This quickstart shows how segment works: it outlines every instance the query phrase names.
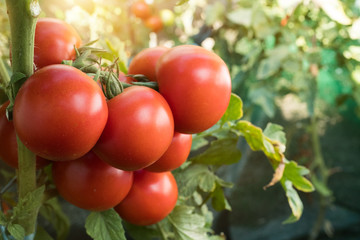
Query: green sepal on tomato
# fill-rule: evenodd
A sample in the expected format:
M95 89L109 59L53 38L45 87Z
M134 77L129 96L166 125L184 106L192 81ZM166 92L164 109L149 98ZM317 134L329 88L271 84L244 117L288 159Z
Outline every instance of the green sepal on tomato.
M109 111L108 118L105 128L100 138L94 148L94 152L103 160L113 166L123 170L132 171L144 168L152 164L161 157L170 145L173 135L174 128L173 117L169 106L163 97L156 91L150 88L142 86L132 86L125 89L122 93L107 101Z
M8 120L6 116L6 109L9 104L9 100L0 106L0 159L8 165L14 168L18 169L18 148L16 135L14 127L13 122ZM44 167L51 162L47 160L36 155L36 168L39 169Z
M108 110L105 97L101 89L92 78L79 70L70 66L57 64L44 67L30 76L20 89L15 99L13 114L13 119L15 130L21 140L28 149L37 155L46 159L57 161L74 160L84 155L91 150L99 138L105 126L108 115Z
M118 204L123 200L130 190L133 182L133 172L124 171L113 167L101 160L98 156L91 151L84 156L78 159L72 161L58 162L54 162L52 168L52 173L55 185L61 196L69 202L80 208L95 211L103 211L112 208Z
M229 71L224 61L214 53L198 46L190 45L180 45L169 50L160 57L157 64L156 73L157 80L159 87L159 91L169 104L173 113L175 125L175 130L182 133L199 133L213 126L220 119L227 109L230 100L231 92L231 79Z
M159 173L149 172L145 170L134 171L134 177L133 184L128 194L122 202L114 208L118 213L122 219L133 224L143 226L154 224L162 220L172 211L176 204L178 195L178 191L177 184L174 177L171 172L165 172Z

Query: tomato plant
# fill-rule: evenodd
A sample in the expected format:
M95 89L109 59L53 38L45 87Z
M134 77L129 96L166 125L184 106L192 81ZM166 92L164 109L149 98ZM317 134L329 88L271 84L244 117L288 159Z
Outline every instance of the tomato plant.
M137 17L141 19L146 19L150 17L152 13L151 9L149 5L143 1L137 1L132 4L130 9L131 9L132 14L133 14Z
M74 60L76 55L74 47L79 48L82 42L80 36L72 26L63 21L57 19L49 18L41 18L37 21L35 33L34 54L34 63L37 68L41 68L48 65L55 64L60 64L64 60Z
M6 113L6 109L10 102L7 102L0 106L0 159L10 166L14 168L18 168L18 152L17 147L18 147L17 143L15 130L12 122L7 120ZM38 156L36 158L36 167L41 168L49 164L49 161Z
M64 65L51 65L41 69L31 76L21 88L17 95L14 105L14 125L16 132L23 143L32 151L36 154L49 160L62 161L75 159L80 157L87 153L95 144L99 138L106 124L108 111L104 95L98 85L88 76L76 68Z
M231 91L231 81L229 72L227 67L223 60L215 54L201 47L189 45L184 45L175 47L168 51L159 59L156 73L159 86L159 90L169 104L173 113L176 131L184 133L197 133L206 130L215 124L222 116L225 112L229 103Z
M178 194L177 184L171 172L155 173L144 170L134 171L134 181L129 193L121 203L115 207L115 209L123 219L133 224L142 226L154 224L165 218L172 210L175 206L177 200Z
M220 239L211 229L213 216L209 206L218 211L231 209L225 190L233 185L218 174L228 165L238 163L242 155L238 147L239 139L246 140L252 150L264 152L274 170L273 178L266 188L279 182L284 189L293 213L286 222L296 221L301 217L303 205L295 189L310 193L314 189L310 181L306 179L307 169L284 157L286 138L280 125L270 124L263 130L242 119L242 99L231 92L231 81L229 71L223 60L214 53L199 46L185 45L161 50L154 55L149 54L149 61L137 63L137 55L130 64L145 68L133 73L146 75L152 82L128 82L129 78L120 72L119 76L113 72L121 71L132 74L132 66L126 71L127 59L131 59L138 40L148 46L165 44L198 43L197 37L184 36L191 33L191 24L187 23L184 29L179 29L182 19L177 19L173 39L165 39L172 29L167 28L160 34L149 33L148 29L134 29L126 24L127 20L142 27L151 18L151 14L141 20L129 16L128 2L116 1L110 6L102 6L86 13L76 5L81 15L65 13L67 17L77 24L76 17L94 20L102 19L89 27L91 35L104 36L105 40L86 44L77 49L76 59L64 63L71 66L57 65L46 66L33 73L32 37L37 1L31 1L31 13L26 1L7 1L8 11L11 19L13 55L11 79L0 61L0 82L14 108L13 112L15 128L18 135L19 172L2 190L2 193L18 179L18 197L13 197L14 203L8 216L1 215L0 234L18 239L34 239L49 239L47 226L37 221L38 211L55 229L58 239L65 239L67 231L63 213L55 195L62 196L71 204L92 211L86 219L85 232L95 240L111 239L124 240L128 234L135 239L147 239L160 237L165 240L208 239ZM51 175L50 166L44 170L35 172L35 154L54 160ZM221 12L206 19L206 24L217 23L209 32L216 34L228 25L219 27L217 19ZM192 17L203 17L213 9L208 9ZM159 12L158 2L154 1L154 14ZM230 63L231 70L245 68ZM214 49L218 50L218 44L223 39L215 39ZM162 6L171 7L171 2L166 1ZM226 50L243 49L240 45ZM148 27L155 32L162 28ZM223 9L218 3L214 9ZM107 101L100 89L105 91ZM54 184L59 192L53 191ZM144 39L141 30L147 35Z
M136 55L134 57L129 64L128 73L133 75L137 74L141 74L146 76L150 81L156 82L156 65L158 61L158 59L170 48L158 46L160 47L148 48L141 51Z
M131 171L140 169L148 166L160 158L170 144L174 132L173 117L170 108L165 100L159 93L152 89L141 86L133 86L124 90L124 92L118 95L107 102L109 111L108 119L104 130L99 140L94 148L95 153L102 159L111 165L118 168Z
M144 170L155 172L160 172L171 171L181 166L186 160L189 154L191 149L192 139L192 135L175 132L171 143L169 147L163 155L154 163L146 168Z
M128 193L132 185L133 179L133 173L120 170L109 165L100 159L91 151L84 156L76 160L61 162L55 162L52 167L52 173L56 187L62 197L71 203L81 208L96 211L101 211L109 209L120 203Z

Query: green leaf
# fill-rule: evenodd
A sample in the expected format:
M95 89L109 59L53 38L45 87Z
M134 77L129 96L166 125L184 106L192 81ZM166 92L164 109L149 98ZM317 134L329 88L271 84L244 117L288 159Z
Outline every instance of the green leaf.
M70 224L69 220L65 214L63 212L57 198L52 198L44 203L39 212L41 216L45 218L54 228L56 232L57 236L57 240L66 240L69 232Z
M274 142L270 139L264 135L261 129L251 124L250 122L246 121L239 121L236 126L236 127L244 137L252 150L255 151L263 151L266 156L271 160L277 162L281 162L283 161L283 157L281 149L278 148L278 145L274 144Z
M44 185L40 187L31 192L28 193L25 197L21 199L18 203L13 209L13 214L12 219L15 220L26 218L28 216L40 207L42 203L43 195L45 189Z
M180 205L175 207L171 214L168 217L169 220L173 228L173 231L175 235L175 239L180 240L207 240L208 238L207 234L208 230L205 227L205 219L203 216L193 213L194 209L193 207L182 205Z
M249 97L251 101L252 102L257 105L261 107L265 114L271 118L275 117L275 110L274 97L273 93L268 90L267 88L261 87L259 88L251 89L248 94Z
M288 201L290 207L292 211L292 215L286 220L285 219L284 223L291 223L296 221L299 220L302 214L303 210L303 204L296 190L294 189L292 184L291 181L287 180L283 181L281 181L282 185L283 189L284 188Z
M195 163L215 165L229 165L235 163L239 161L241 157L241 152L237 147L238 137L234 134L231 138L227 138L215 140L211 142L210 147L200 154L196 156L189 159L191 161Z
M194 138L193 136L192 142L191 151L194 151L200 149L202 147L206 146L209 142L205 139L203 137L199 137L195 136Z
M217 21L222 19L225 12L225 6L220 2L216 2L213 4L208 6L205 10L205 23L210 26L211 25L212 25Z
M192 164L187 168L182 171L176 172L174 174L178 184L179 191L179 195L186 197L190 197L197 189L199 187L205 191L210 191L214 188L215 182L215 178L213 174L206 165Z
M231 182L226 182L226 181L222 179L217 176L216 177L216 183L222 187L232 188L234 184Z
M296 188L301 191L306 192L310 192L314 191L314 187L310 181L304 177L303 178L304 175L309 173L309 170L302 166L299 166L296 162L292 161L285 163L284 177L288 180L290 180L294 186Z
M85 225L86 230L87 234L95 240L126 240L125 233L122 225L122 221L120 217L113 208L109 210L100 212L93 212L87 217Z
M261 60L259 67L257 71L256 78L260 80L262 80L272 76L273 75L280 69L281 63L278 58L274 58L270 57Z
M251 8L239 8L235 10L228 13L226 17L227 17L230 22L247 27L247 28L251 26L252 22L253 9Z
M154 226L137 226L124 221L123 224L123 225L126 230L127 234L128 234L135 240L152 240L157 237L159 236L159 232L155 229L154 230Z
M212 194L212 201L211 203L213 208L217 211L227 210L231 211L232 210L230 205L227 200L224 194L224 192L222 188L219 184L216 184L216 186L215 190Z
M25 237L25 231L23 227L21 225L17 224L9 224L7 227L7 229L11 235L12 236L17 240L23 240Z
M33 240L54 240L46 231L45 229L40 226L38 226L36 232L35 239Z
M12 84L17 83L20 81L20 82L24 82L26 79L27 78L25 74L20 72L14 72L11 77L10 83Z
M284 145L286 145L286 138L284 130L283 132L283 127L280 125L275 124L271 123L268 123L266 127L263 132L264 135L273 140L275 140Z
M242 107L243 105L242 101L240 97L233 93L232 92L230 100L229 105L225 113L221 119L221 125L222 125L229 121L234 121L240 119L243 115Z
M200 179L199 184L200 189L204 191L205 192L211 192L215 190L215 175L211 172L206 170Z

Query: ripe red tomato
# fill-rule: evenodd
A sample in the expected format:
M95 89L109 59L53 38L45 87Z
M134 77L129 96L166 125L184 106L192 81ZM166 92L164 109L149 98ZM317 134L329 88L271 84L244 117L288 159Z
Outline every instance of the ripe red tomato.
M15 130L12 122L7 120L6 113L6 109L9 103L10 102L5 102L0 108L0 159L4 161L8 165L14 168L18 169L18 155L17 146L18 148ZM38 169L47 165L51 162L38 156L36 158L36 166Z
M128 83L131 84L132 80L132 78L126 76L125 73L124 73L120 71L119 74L118 78L120 82Z
M97 211L101 211L109 209L120 203L128 193L132 185L133 179L133 173L120 170L113 167L104 162L100 159L91 151L84 156L76 160L63 162L55 162L52 167L52 173L56 187L62 197L77 207L89 210Z
M158 60L168 49L170 48L158 46L160 47L148 48L143 50L138 53L132 60L129 65L128 72L130 74L142 74L146 76L150 81L156 82L156 64Z
M111 165L120 169L131 171L141 169L150 165L161 157L170 145L174 130L173 117L170 108L164 98L157 92L151 88L140 86L133 86L126 89L120 94L108 101L109 116L106 126L99 140L94 148L94 152L103 160L107 162Z
M123 201L118 205L115 208L121 218L133 224L142 226L154 224L162 220L172 211L176 204L178 195L178 190L176 182L171 172L155 173L142 170L134 172L134 181L130 191Z
M74 28L70 25L65 22L58 19L46 18L40 18L37 22L35 31L34 54L34 62L37 68L41 68L48 65L55 64L60 64L64 60L71 60L76 58L76 54L73 46L80 47L82 41L80 37Z
M163 24L161 18L158 16L154 15L146 19L144 23L145 23L145 26L149 28L152 32L158 32L163 29Z
M135 2L131 5L130 9L132 13L133 14L137 17L143 19L143 20L146 19L151 16L151 11L152 13L150 6L146 3L145 2L140 0Z
M98 85L88 75L73 67L65 65L51 65L41 69L33 74L24 84L20 89L15 99L13 115L14 125L16 132L21 140L31 151L40 156L47 159L57 161L61 161L77 159L89 152L96 143L100 136L106 124L108 113L105 97Z
M198 46L188 45L182 45L173 48L162 55L158 61L157 68L157 79L160 93L162 94L169 104L173 113L175 125L175 130L182 133L197 133L206 130L215 124L222 116L225 112L229 103L231 92L231 80L228 68L222 59L214 53Z
M171 171L181 166L186 160L189 154L191 149L192 139L192 135L175 132L171 143L169 147L165 153L161 157L161 158L151 165L144 170L155 172L160 172Z

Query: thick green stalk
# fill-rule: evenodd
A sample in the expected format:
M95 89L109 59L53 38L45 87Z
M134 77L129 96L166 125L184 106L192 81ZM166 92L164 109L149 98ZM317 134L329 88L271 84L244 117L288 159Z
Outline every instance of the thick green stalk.
M41 11L37 0L6 0L7 10L9 17L11 33L12 72L15 73L19 72L28 77L33 74L34 39L35 32L36 20ZM36 189L36 156L31 152L18 140L18 159L19 163L18 178L18 185L19 199L23 198L29 193ZM25 229L26 235L29 235L35 232L36 222L38 211L37 208L25 218L18 223Z

